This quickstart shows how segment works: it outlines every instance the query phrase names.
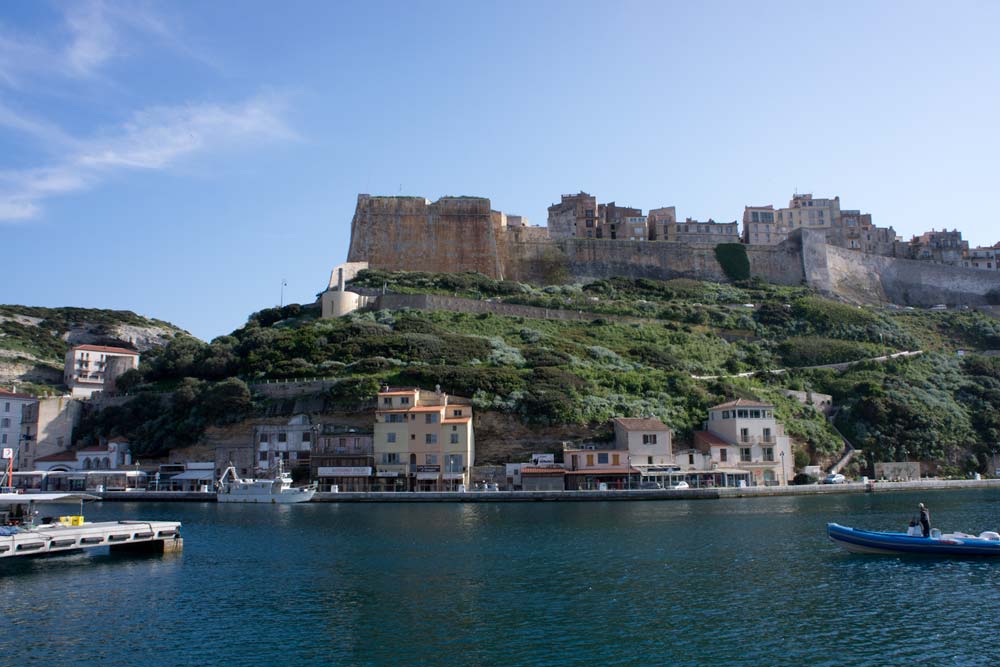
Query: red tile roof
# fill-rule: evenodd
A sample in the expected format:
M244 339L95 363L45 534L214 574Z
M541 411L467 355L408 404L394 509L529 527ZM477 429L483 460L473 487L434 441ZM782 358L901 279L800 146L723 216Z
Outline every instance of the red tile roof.
M712 410L729 409L739 407L762 408L771 408L775 407L772 403L768 403L743 399L736 399L736 400L717 405L708 409Z
M107 447L95 446L93 447L83 448L76 451L82 452L86 452L90 453L95 452L101 452L108 453L109 451Z
M613 422L621 425L626 431L665 431L670 429L659 418L615 418Z
M135 356L139 356L139 351L123 348L85 344L72 347L72 350L78 350L117 354L121 354Z
M715 434L708 431L697 431L693 433L696 447L700 444L710 446L731 446L733 445Z
M17 393L4 389L0 388L0 396L7 398L30 399L36 399L36 397L30 395Z
M77 457L75 452L67 451L63 451L35 459L36 462L53 462L72 461L76 461Z
M535 467L529 468L521 468L522 477L524 475L563 475L567 472L562 468L539 468Z

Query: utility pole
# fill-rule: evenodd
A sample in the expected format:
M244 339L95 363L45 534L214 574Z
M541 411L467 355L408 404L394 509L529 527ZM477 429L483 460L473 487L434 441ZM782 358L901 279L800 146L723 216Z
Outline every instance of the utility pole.
M279 308L283 307L283 291L285 286L287 286L287 282L286 279L282 278L281 283L281 294L279 304Z

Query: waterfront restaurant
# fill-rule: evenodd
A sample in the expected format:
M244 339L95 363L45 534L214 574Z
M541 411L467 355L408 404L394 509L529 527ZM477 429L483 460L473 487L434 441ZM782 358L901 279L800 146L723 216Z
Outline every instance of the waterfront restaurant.
M566 490L594 490L601 489L603 484L607 489L620 489L639 488L641 471L630 465L628 452L615 449L594 447L568 448L564 449L564 465L566 469Z
M374 469L373 437L371 432L363 432L353 428L334 425L326 425L314 444L310 462L311 470L310 479L317 483L318 490L322 492L338 491L365 492L372 490L372 480Z

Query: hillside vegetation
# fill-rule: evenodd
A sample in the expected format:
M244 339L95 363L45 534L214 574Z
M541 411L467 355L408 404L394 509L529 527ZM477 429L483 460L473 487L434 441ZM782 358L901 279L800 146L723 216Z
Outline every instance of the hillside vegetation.
M434 387L473 398L476 408L513 414L530 425L601 424L613 416L657 415L676 430L679 443L689 442L710 405L734 397L756 397L774 401L789 433L807 445L796 462L829 460L843 449L838 436L817 411L782 396L784 388L806 389L833 394L840 410L838 426L875 460L916 458L964 469L983 468L1000 437L991 414L1000 408L1000 379L995 360L971 354L959 359L957 349L1000 349L999 323L976 312L929 312L859 308L821 298L808 290L751 283L724 285L686 280L603 280L584 285L535 287L468 274L393 274L371 271L362 273L355 283L397 291L448 294L591 312L596 318L590 322L530 319L495 315L401 310L357 313L337 320L317 320L315 308L294 305L255 313L245 326L208 344L183 336L145 355L141 370L122 379L136 396L123 406L89 418L85 432L90 436L120 434L152 453L195 441L205 425L234 420L275 408L252 398L248 383L277 378L331 377L340 379L323 397L329 410L368 402L381 383ZM724 375L865 359L888 351L925 349L923 356L884 363L863 363L845 372L816 370L702 381L692 375Z

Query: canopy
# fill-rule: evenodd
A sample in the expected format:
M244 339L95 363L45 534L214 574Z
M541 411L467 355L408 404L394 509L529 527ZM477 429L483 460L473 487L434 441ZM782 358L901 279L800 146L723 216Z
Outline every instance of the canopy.
M214 480L214 471L210 470L188 470L186 471L172 476L168 479L164 479L161 481L199 480Z
M92 500L101 500L98 496L82 493L31 493L21 494L5 493L0 495L0 505L25 504L32 502L37 503L59 503L74 502Z

